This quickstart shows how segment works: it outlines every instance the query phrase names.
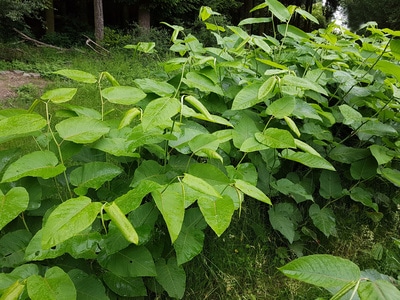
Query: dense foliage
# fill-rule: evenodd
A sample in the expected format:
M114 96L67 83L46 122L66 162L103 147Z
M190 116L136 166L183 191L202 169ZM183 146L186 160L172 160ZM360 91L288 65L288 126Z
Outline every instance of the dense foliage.
M208 7L201 8L200 18L216 38L217 47L205 47L194 35L186 33L183 27L166 24L173 31L171 51L176 55L164 64L165 73L157 80L148 78L136 79L133 86L122 86L108 71L95 75L77 70L62 69L55 74L74 80L77 87L49 90L33 103L29 110L9 109L0 111L0 161L1 191L0 202L1 254L0 292L3 298L34 299L87 299L110 299L167 293L172 298L182 298L185 293L186 274L183 265L201 253L207 226L220 237L230 225L233 214L240 213L249 201L262 201L268 208L268 222L299 257L303 255L305 241L338 236L336 216L355 206L374 222L380 222L400 205L399 128L400 31L370 29L368 38L333 25L308 34L288 23L296 14L315 22L315 17L299 7L286 7L275 0L267 0L253 10L268 9L268 15L244 20L237 26L222 26L212 21L217 13ZM98 85L97 110L73 101L82 84ZM273 35L249 35L242 26L264 23L271 26ZM155 51L153 42L126 46L139 55L147 55ZM337 211L336 203L341 203L344 211ZM272 17L282 23L275 27ZM394 266L393 273L399 272L400 266Z

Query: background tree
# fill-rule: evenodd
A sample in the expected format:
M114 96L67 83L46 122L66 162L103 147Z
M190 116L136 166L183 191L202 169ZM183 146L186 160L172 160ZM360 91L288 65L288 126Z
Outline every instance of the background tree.
M104 24L103 5L103 1L101 0L94 0L94 18L95 36L96 42L100 42L103 40L104 36Z

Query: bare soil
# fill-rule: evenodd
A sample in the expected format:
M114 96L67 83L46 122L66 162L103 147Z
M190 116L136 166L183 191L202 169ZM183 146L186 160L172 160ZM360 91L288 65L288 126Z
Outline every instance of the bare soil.
M0 71L0 101L9 99L13 98L17 96L17 88L24 85L28 84L32 84L36 86L42 91L49 82L39 76L41 75L37 73L30 73L17 70L13 71Z

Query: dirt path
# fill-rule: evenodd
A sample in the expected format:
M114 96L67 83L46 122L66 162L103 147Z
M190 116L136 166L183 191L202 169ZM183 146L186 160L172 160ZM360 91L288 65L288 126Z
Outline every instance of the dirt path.
M40 77L40 74L36 73L30 73L22 71L15 70L13 71L0 71L0 101L12 98L17 96L16 88L30 83L42 89L47 85L47 81Z

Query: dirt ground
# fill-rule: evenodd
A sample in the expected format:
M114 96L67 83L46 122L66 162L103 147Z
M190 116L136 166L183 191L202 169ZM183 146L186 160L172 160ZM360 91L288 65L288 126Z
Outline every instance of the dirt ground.
M47 81L40 77L40 74L36 73L30 73L22 71L15 70L13 71L0 71L0 100L10 99L18 95L16 89L21 86L28 84L32 84L42 89L47 85Z

